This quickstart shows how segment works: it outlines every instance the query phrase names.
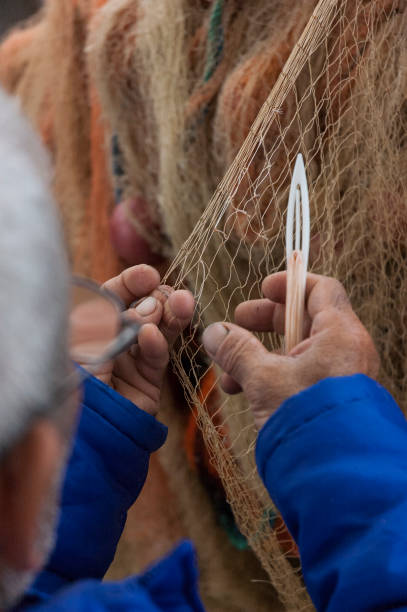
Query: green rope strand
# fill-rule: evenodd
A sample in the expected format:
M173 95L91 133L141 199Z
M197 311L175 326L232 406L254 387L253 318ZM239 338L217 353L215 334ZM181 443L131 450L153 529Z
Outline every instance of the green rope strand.
M224 47L224 33L222 21L224 4L224 0L216 0L211 13L209 25L207 45L207 50L206 63L204 75L204 82L209 81L216 69L220 61Z

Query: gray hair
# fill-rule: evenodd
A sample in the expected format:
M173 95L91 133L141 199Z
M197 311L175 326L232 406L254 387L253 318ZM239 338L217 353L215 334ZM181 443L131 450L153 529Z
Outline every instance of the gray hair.
M0 454L4 453L21 435L35 418L50 414L59 407L55 404L55 391L67 373L67 325L68 279L67 265L60 228L51 191L51 171L48 158L38 138L22 114L16 101L0 90L0 395Z

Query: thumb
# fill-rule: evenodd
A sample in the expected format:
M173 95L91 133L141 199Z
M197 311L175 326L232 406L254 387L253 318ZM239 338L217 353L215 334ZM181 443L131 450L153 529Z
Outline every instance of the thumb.
M253 368L259 367L269 353L258 339L250 332L236 325L229 323L216 323L211 325L205 330L202 338L204 346L208 354L221 369L228 374L244 389L249 378L253 378Z

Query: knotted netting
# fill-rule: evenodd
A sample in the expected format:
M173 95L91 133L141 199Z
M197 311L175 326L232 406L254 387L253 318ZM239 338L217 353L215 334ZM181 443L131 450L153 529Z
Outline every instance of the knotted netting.
M312 230L310 270L337 277L344 283L356 312L372 334L382 358L381 380L406 410L407 285L406 281L407 93L406 2L390 0L326 0L304 3L270 3L279 15L270 31L245 53L243 31L238 37L240 48L229 41L219 22L217 32L225 36L205 56L221 74L222 61L215 58L222 43L225 56L241 53L212 107L211 94L203 87L191 91L185 48L190 17L183 1L141 2L136 59L139 67L138 95L152 102L134 128L153 134L150 144L143 139L143 154L157 164L144 163L144 180L151 190L148 197L155 202L176 256L167 276L177 286L189 286L198 300L192 334L186 335L172 357L189 403L195 410L213 463L221 477L238 526L261 561L287 609L306 609L311 605L302 582L298 558L278 514L258 478L254 460L255 432L250 412L243 397L227 397L218 389L215 374L211 394L201 394L202 382L213 371L201 356L200 336L203 326L218 320L233 320L234 307L243 300L260 297L260 284L265 275L284 267L285 214L289 185L296 155L301 151L306 162L310 191ZM119 119L115 125L127 161L133 159L139 136L121 132ZM223 166L229 159L232 163L202 212L202 206ZM267 29L265 5L249 27ZM271 90L256 118L257 106L271 80ZM272 348L280 348L280 339L271 336L262 338ZM238 29L238 17L229 15L231 29ZM128 174L141 166L128 163ZM192 112L198 98L207 100ZM140 173L129 182L140 182ZM155 156L149 156L149 146L154 148Z

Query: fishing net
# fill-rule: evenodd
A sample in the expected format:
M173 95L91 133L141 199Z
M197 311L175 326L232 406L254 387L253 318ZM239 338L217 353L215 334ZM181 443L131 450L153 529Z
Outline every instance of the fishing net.
M198 300L193 325L173 354L173 364L203 436L213 466L220 477L239 528L261 562L286 609L308 609L311 605L302 581L298 553L280 517L259 480L254 460L256 433L245 398L224 396L217 385L218 373L206 359L200 343L202 328L215 320L233 320L234 307L243 300L260 297L260 283L266 274L284 268L285 213L292 170L299 151L305 158L309 183L312 225L311 229L310 270L337 277L344 283L356 311L373 336L382 358L381 379L407 413L406 397L407 297L406 265L407 117L407 13L405 0L255 0L108 0L49 1L41 21L19 34L26 41L17 48L19 70L9 70L5 77L11 88L25 100L25 108L53 150L56 168L56 191L63 211L74 262L95 277L107 275L113 265L107 229L115 196L129 202L136 196L148 203L145 215L128 217L154 251L173 260L166 278L172 285L190 287ZM280 348L281 338L265 334L261 339L272 349Z
M260 283L266 274L284 267L285 211L294 159L300 150L306 159L310 188L312 228L311 270L338 277L345 285L358 314L373 336L383 359L381 378L405 409L406 363L406 275L405 250L407 167L406 132L407 108L406 3L387 0L305 3L298 9L298 3L273 3L274 18L268 22L266 6L248 24L259 32L256 45L245 50L245 31L234 37L230 32L241 27L238 12L231 11L216 23L215 6L210 21L205 65L187 66L190 21L182 0L140 3L135 56L138 91L130 90L120 109L131 101L131 93L151 102L134 122L134 134L121 131L120 120L114 124L126 160L133 159L138 145L148 160L154 159L156 164L128 162L126 176L141 189L153 189L147 196L157 204L157 215L176 255L167 277L177 286L189 286L198 301L193 331L173 355L174 364L192 408L197 407L198 422L240 528L264 566L287 609L306 609L310 604L302 583L295 550L257 475L253 456L256 434L245 399L223 396L214 381L212 394L203 399L199 391L212 366L202 360L199 339L202 327L215 320L232 319L234 308L241 300L260 297ZM213 105L206 74L212 61L212 80L226 62L236 62ZM198 216L224 162L233 161L203 212ZM204 84L194 90L189 79L194 68L204 75ZM281 347L278 337L262 338L272 349ZM271 90L256 118L257 109L269 85ZM145 129L152 139L142 138L136 131Z

